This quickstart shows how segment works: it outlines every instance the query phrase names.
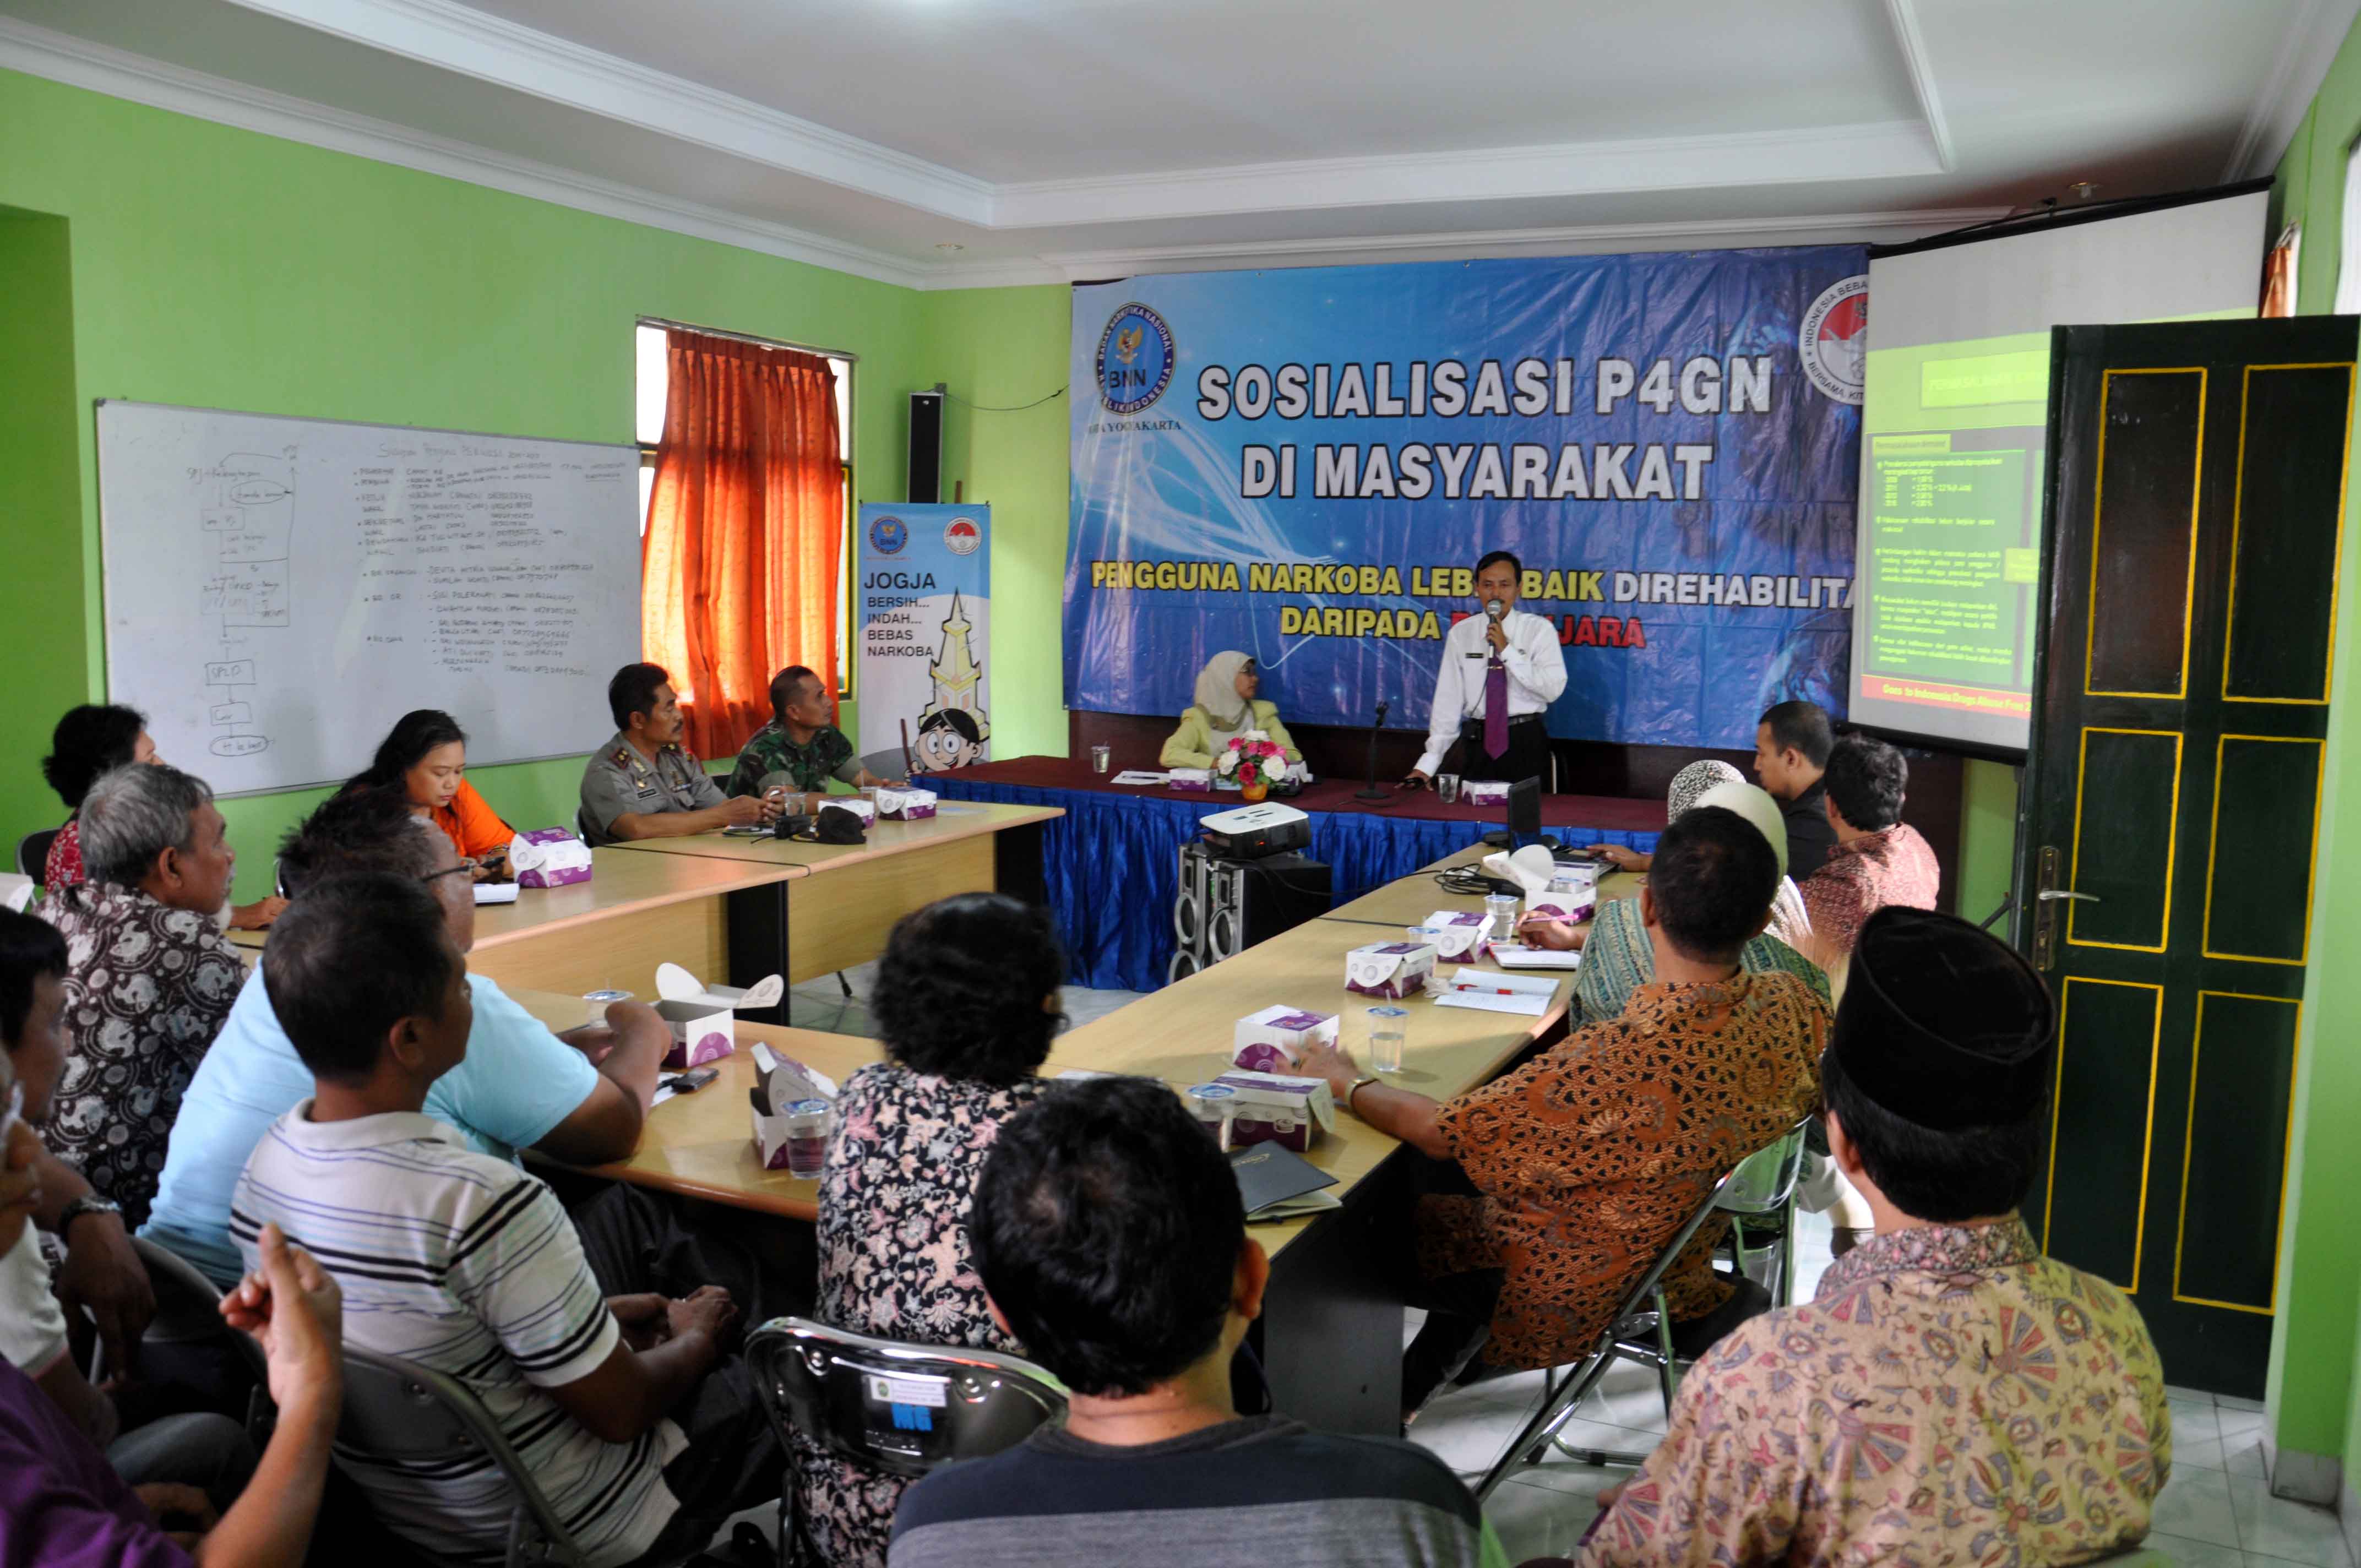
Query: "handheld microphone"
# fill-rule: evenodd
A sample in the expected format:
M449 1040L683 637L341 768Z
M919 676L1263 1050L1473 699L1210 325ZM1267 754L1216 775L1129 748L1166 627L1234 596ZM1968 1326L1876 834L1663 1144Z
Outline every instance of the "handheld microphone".
M1504 601L1497 598L1488 601L1486 608L1488 616L1497 622L1504 618L1508 609Z

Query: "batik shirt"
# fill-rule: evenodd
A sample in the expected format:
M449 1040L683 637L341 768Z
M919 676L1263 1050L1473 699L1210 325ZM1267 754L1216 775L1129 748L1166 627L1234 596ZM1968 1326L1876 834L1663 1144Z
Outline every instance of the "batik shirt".
M1889 905L1930 910L1935 908L1940 883L1939 868L1930 846L1914 828L1901 823L1832 847L1824 864L1799 885L1817 948L1831 959L1851 954L1861 927L1876 910Z
M1620 1299L1728 1171L1784 1134L1818 1104L1818 1060L1830 1018L1826 1005L1801 978L1785 970L1709 983L1651 983L1635 992L1620 1017L1587 1024L1527 1065L1438 1108L1440 1133L1481 1197L1427 1197L1420 1209L1421 1261L1429 1276L1499 1267L1505 1277L1484 1355L1495 1366L1534 1367L1562 1365L1587 1352ZM1710 1255L1728 1222L1711 1216L1663 1278L1675 1317L1692 1320L1723 1304L1730 1288L1711 1271Z
M861 766L849 738L831 725L818 728L807 743L797 746L774 720L759 729L740 751L726 790L731 797L758 794L763 779L775 773L789 775L797 793L823 790L830 777L851 784L858 779Z
M1005 1122L1038 1098L1047 1083L1032 1077L1001 1087L917 1072L890 1063L863 1067L846 1082L836 1104L837 1126L818 1188L818 1320L833 1325L895 1340L1022 1354L1019 1346L993 1323L968 1243L968 1215L985 1157ZM829 1568L884 1568L895 1509L909 1481L828 1453L797 1432L790 1448L802 1503L802 1523Z
M1654 978L1654 953L1635 897L1601 900L1598 908L1576 975L1576 989L1584 1020L1618 1016L1636 990ZM1785 970L1801 977L1825 1006L1830 1003L1828 975L1797 949L1809 932L1795 884L1783 877L1773 910L1773 927L1746 943L1741 952L1741 968L1754 974Z
M49 1148L81 1172L98 1192L122 1206L126 1225L136 1228L147 1218L186 1088L231 1010L247 974L238 952L221 935L211 916L167 905L137 888L85 881L53 894L38 909L65 937L69 961L62 1016L71 1047L42 1133Z
M2044 1256L2015 1217L1984 1227L1912 1227L1863 1244L1828 1268L1812 1304L1759 1316L1727 1336L1684 1380L1664 1439L1599 1523L1580 1559L1583 1568L1629 1564L2005 1564L2016 1568L2081 1563L2141 1541L2170 1466L2169 1414L2158 1356L2138 1313L2116 1288Z

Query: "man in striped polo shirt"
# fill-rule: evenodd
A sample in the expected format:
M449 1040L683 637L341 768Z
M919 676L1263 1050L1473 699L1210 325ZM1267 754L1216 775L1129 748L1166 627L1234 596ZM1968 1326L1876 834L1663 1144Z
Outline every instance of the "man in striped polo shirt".
M252 1266L262 1226L271 1221L320 1258L344 1288L347 1343L424 1365L466 1383L483 1402L595 1568L622 1564L660 1544L694 1549L759 1476L778 1477L779 1451L741 1381L710 1377L737 1335L737 1310L727 1292L708 1286L678 1301L650 1294L604 1298L568 1216L547 1187L512 1164L474 1152L453 1129L422 1113L430 1084L466 1057L473 1008L464 963L434 897L411 877L368 872L305 887L275 930L261 964L271 1008L315 1082L315 1093L275 1122L249 1158L232 1201L231 1234ZM399 1463L339 1445L338 1459L366 1490L382 1524L439 1559L500 1558L516 1497L492 1463ZM694 1440L667 1416L690 1420Z
M903 1496L890 1551L891 1568L1085 1568L1151 1561L1170 1568L1497 1568L1506 1559L1467 1489L1438 1458L1399 1440L1324 1435L1279 1415L1237 1417L1231 1400L1231 1362L1260 1307L1270 1265L1260 1245L1246 1236L1240 1194L1227 1161L1168 1086L1150 1080L1112 1077L1060 1087L1004 1124L983 1170L970 1218L970 1240L994 1319L1071 1391L1068 1420L994 1457L938 1468Z

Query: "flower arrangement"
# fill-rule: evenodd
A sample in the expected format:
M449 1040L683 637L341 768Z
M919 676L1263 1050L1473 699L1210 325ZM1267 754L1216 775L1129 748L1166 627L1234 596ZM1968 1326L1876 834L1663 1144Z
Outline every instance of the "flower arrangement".
M1257 731L1233 738L1216 761L1215 771L1224 779L1235 779L1241 785L1250 789L1266 788L1285 774L1287 768L1283 749Z

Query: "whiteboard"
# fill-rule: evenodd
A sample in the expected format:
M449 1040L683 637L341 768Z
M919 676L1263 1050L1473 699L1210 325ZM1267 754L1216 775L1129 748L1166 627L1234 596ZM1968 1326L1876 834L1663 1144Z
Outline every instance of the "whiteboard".
M604 688L616 669L641 657L637 449L606 444L462 433L104 400L96 411L109 696L144 710L160 754L230 795L339 781L364 767L396 718L414 707L447 709L469 733L468 762L476 765L587 752L611 732Z

